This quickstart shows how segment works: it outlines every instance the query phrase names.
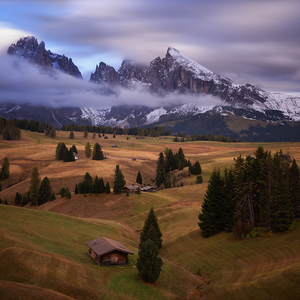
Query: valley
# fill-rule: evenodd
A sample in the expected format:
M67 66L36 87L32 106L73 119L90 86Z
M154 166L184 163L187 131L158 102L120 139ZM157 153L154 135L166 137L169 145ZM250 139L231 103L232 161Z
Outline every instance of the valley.
M108 139L94 137L89 132L88 138L83 138L83 132L74 132L75 138L71 140L68 131L58 131L55 138L48 137L41 133L21 130L22 139L15 141L0 140L0 163L6 156L10 163L10 177L2 182L1 200L7 200L9 205L0 204L0 294L9 299L95 299L271 299L296 299L300 297L300 229L299 224L287 233L276 233L260 239L237 239L230 233L223 232L210 238L203 238L197 223L208 182L214 168L230 167L235 157L251 155L260 144L273 153L281 149L300 164L300 143L228 143L201 141L174 143L172 136L162 140L157 137L136 138L132 136L116 135L107 134ZM81 182L87 171L93 178L97 175L113 185L115 165L119 165L128 186L136 183L136 175L140 170L144 184L155 185L156 165L159 153L168 148L177 152L180 146L186 157L193 162L199 159L202 169L203 184L196 184L196 175L188 176L187 168L176 172L177 180L176 187L160 190L154 193L127 194L74 194L75 185ZM136 264L140 231L151 206L155 210L162 233L163 244L160 254L164 262L160 277L155 284L145 284L139 279ZM131 263L123 268L98 266L87 254L88 248L85 243L101 235L120 241L135 254L129 257ZM37 166L41 178L48 177L56 195L62 187L68 187L72 194L71 200L57 195L57 199L36 207L30 206L20 207L13 205L16 192L24 194L30 189L30 170ZM55 150L58 142L65 142L68 148L74 144L78 151L79 159L74 162L55 161ZM96 142L103 145L102 150L107 159L97 161L85 157L84 151L87 141L93 146Z

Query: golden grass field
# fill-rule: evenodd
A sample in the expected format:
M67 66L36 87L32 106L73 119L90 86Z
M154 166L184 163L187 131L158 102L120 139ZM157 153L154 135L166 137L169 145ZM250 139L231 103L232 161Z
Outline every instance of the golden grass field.
M82 132L75 132L75 140L69 140L69 132L58 131L56 139L37 133L22 130L22 139L18 141L0 141L0 163L6 155L10 163L10 178L2 182L1 200L7 200L10 205L0 205L0 293L3 299L189 299L300 299L300 226L296 226L291 232L273 235L265 239L238 240L229 233L222 233L210 238L203 239L197 223L208 181L214 168L230 167L235 156L252 154L259 144L249 143L190 142L174 143L171 137L164 139L146 137L143 141L131 136L127 141L125 136L93 138L91 134L84 140ZM42 179L47 175L56 194L63 187L68 187L72 193L76 183L81 182L86 171L93 176L103 177L112 187L115 167L118 163L128 185L134 184L139 170L144 182L154 185L157 156L167 147L177 152L180 146L192 162L200 160L204 184L195 185L195 176L187 177L187 170L183 170L179 185L182 181L184 186L151 193L131 194L128 198L125 194L73 195L71 199L58 198L39 207L28 206L23 208L13 206L16 192L23 194L29 190L31 169L36 166ZM163 246L160 252L164 262L160 278L155 284L145 284L138 278L136 269L130 265L124 268L97 266L87 254L88 249L85 242L101 235L121 241L136 254L130 258L134 265L137 257L139 234L150 207L155 209L163 235ZM64 141L68 147L75 144L79 153L79 161L66 163L55 160L55 149L59 141ZM300 143L266 143L261 145L273 153L281 149L300 162ZM108 159L100 161L84 158L84 150L87 140L92 146L96 141L103 146L102 150ZM119 148L112 148L111 144L116 144Z

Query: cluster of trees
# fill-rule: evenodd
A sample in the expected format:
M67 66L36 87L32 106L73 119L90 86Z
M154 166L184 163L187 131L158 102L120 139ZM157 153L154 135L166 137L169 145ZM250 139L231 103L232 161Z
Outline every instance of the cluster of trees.
M199 215L199 225L202 231L202 235L205 237L211 236L223 230L229 231L234 230L239 230L239 233L246 234L255 228L260 227L276 231L285 231L290 229L295 224L295 220L300 217L300 176L298 167L295 160L291 160L288 154L283 155L282 151L277 152L272 156L270 151L265 151L262 146L259 146L253 155L245 158L237 157L233 165L230 169L224 169L223 175L219 169L214 170L210 179L202 207L202 211Z
M85 175L82 182L75 186L75 194L85 194L90 193L97 194L106 193L110 193L110 186L108 181L105 186L104 181L102 177L98 178L97 174L94 180L88 172L87 171Z
M32 205L41 205L51 200L57 199L56 198L55 194L52 190L52 188L50 184L50 180L46 177L41 181L39 173L37 167L34 167L31 171L30 189L29 192L29 201L30 199Z
M229 136L216 135L212 134L202 134L204 135L196 134L198 135L192 134L192 136L188 135L190 134L187 135L183 132L178 132L173 140L175 142L180 142L199 141L210 141L229 142L240 142L240 140L234 138Z
M171 149L166 148L164 153L160 153L157 163L156 174L156 186L159 187L163 184L165 188L169 188L172 186L172 182L175 178L171 179L171 171L177 169L181 170L185 167L189 166L189 171L191 174L200 175L202 171L199 161L196 161L193 166L190 161L186 159L184 154L182 148L179 148L178 152L173 153ZM174 181L173 184L174 186Z
M162 246L162 234L159 227L157 218L154 212L153 208L151 208L145 221L144 226L141 232L137 262L137 267L140 276L143 281L153 283L159 278L161 270L163 263L162 259L158 255L159 251Z
M54 127L43 122L36 121L32 120L29 121L25 119L19 120L21 119L8 119L0 118L0 131L2 134L5 127L11 128L13 127L17 128L13 130L13 135L15 134L19 135L19 129L29 130L33 132L45 133L45 134L50 136L55 137L56 133L55 127ZM15 138L10 138L13 139Z
M86 125L82 126L78 125L71 124L67 125L63 125L61 129L61 130L66 131L79 131L88 133L89 132L96 133L109 134L128 135L151 136L155 137L156 136L172 136L172 132L171 128L167 129L165 127L157 126L146 128L142 128L138 127L130 128L125 129L125 128L116 127L98 126L100 127Z
M59 142L56 148L56 151L55 156L57 160L62 160L65 162L75 161L74 155L73 153L79 154L78 153L78 152L75 145L74 145L68 150L64 142Z

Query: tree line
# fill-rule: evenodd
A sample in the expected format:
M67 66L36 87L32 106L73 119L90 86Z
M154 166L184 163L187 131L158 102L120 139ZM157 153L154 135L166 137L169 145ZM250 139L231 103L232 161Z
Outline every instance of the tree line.
M199 141L209 141L228 142L232 143L237 142L241 142L241 141L232 137L228 136L217 135L211 134L202 134L204 135L196 134L198 135L192 134L192 136L189 135L191 134L186 135L185 132L178 132L173 140L175 142L180 142Z
M259 146L252 156L251 154L244 159L241 155L237 157L232 167L221 172L219 169L215 169L210 178L202 207L202 211L199 215L199 225L204 237L212 236L223 230L230 231L234 231L238 236L248 234L256 228L262 228L269 231L285 231L290 229L294 226L296 221L300 216L300 179L299 170L295 159L292 160L288 154L283 154L281 150L276 152L272 157L271 151L264 150L263 146Z

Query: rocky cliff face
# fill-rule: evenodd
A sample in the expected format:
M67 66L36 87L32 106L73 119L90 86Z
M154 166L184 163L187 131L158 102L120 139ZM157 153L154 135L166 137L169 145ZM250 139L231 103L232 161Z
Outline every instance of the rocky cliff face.
M135 64L129 61L124 61L118 71L102 62L96 68L95 72L91 74L90 81L118 85L127 88L133 88L138 83L150 92L159 96L163 96L174 93L181 94L209 94L220 98L229 104L250 105L257 101L264 103L265 99L261 94L259 89L250 85L239 85L234 83L229 79L214 73L196 62L190 59L172 47L169 47L164 58L158 57L151 61L148 67Z
M10 45L7 52L9 54L18 56L29 60L29 62L40 66L44 69L51 70L57 69L67 74L80 78L83 78L78 68L72 61L72 59L67 57L63 55L55 54L50 51L45 49L45 44L42 40L39 45L36 38L32 36L28 36L22 38L15 44Z

